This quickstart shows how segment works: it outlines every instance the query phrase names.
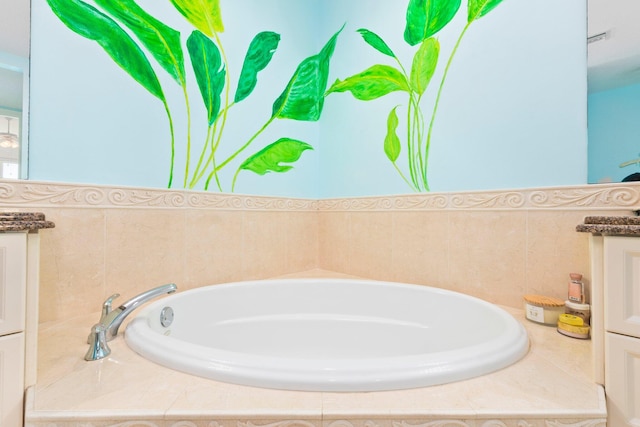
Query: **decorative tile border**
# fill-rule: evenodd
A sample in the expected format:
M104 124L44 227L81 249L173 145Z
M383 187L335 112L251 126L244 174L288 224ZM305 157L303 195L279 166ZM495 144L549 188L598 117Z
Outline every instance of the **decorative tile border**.
M168 209L179 208L235 210L317 211L319 203L315 200L257 196L249 196L179 190L151 189L127 187L89 186L84 185L25 181L14 181L0 180L0 208L7 207L46 208L54 207L77 208L163 208Z
M601 184L573 187L555 187L531 189L495 191L442 193L432 193L421 195L368 197L362 198L319 200L319 211L366 211L413 210L515 210L519 209L554 210L581 210L606 209L615 210L626 209L635 210L640 209L640 185L636 184L623 185L619 184Z
M281 211L395 211L464 210L595 210L640 210L640 183L606 184L512 190L436 193L367 197L325 199L319 200L243 195L180 190L151 189L128 187L91 186L85 185L26 181L0 180L0 208L9 207L41 208L47 207L108 208L179 208L229 210Z
M583 419L563 420L541 417L543 418L529 419L520 418L512 419L492 419L488 420L476 419L435 419L412 422L388 420L371 420L363 422L352 422L348 420L342 420L323 423L324 427L357 427L361 424L365 427L606 427L606 419L602 418L592 419ZM84 419L78 419L74 421L41 421L35 422L27 420L25 427L320 427L314 423L302 420L292 420L276 421L265 425L237 420L213 421L198 420L194 421L184 420L179 421L157 420L111 421L106 420L100 421Z

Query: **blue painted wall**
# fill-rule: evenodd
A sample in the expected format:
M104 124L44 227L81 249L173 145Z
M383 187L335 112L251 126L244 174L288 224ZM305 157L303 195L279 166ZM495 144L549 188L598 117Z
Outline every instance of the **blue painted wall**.
M451 65L434 125L428 175L432 191L510 188L586 183L587 155L586 114L586 8L583 0L541 1L507 0L470 27ZM31 179L166 188L169 159L166 118L162 106L112 62L96 44L71 32L53 14L44 0L33 0L32 34ZM269 117L273 101L279 96L300 61L318 52L331 35L343 25L331 63L328 84L359 72L372 65L394 63L366 44L356 30L364 27L379 34L409 67L415 50L402 40L407 2L380 0L221 0L225 32L221 34L229 60L229 71L236 80L249 42L258 31L270 30L282 34L281 42L269 67L262 72L252 98L234 107L225 135L227 153L246 141ZM239 174L235 192L313 198L412 193L385 156L383 148L387 115L394 105L406 105L406 97L396 92L374 101L356 101L348 92L328 95L319 122L276 120L254 145L256 150L284 135L310 143L315 150L305 152L290 172L261 176L245 171ZM423 102L425 115L430 115L444 64L465 22L466 5L464 1L459 13L439 36L442 57ZM167 1L142 0L137 3L186 35L192 29ZM166 84L168 96L175 103L176 127L186 127L179 86ZM184 149L179 149L175 164L184 165ZM220 176L225 182L231 181L235 167ZM193 111L195 122L203 120L202 109ZM203 140L203 129L194 130L194 140ZM191 83L191 99L201 96ZM404 151L397 162L406 168ZM401 122L397 133L405 133Z
M638 84L590 94L588 98L589 153L588 172L588 183L611 182L620 182L625 177L633 173L640 172L640 165L632 165L621 168L620 164L632 160L640 158L640 141L638 137L640 133L640 84Z
M451 65L434 125L428 175L432 192L565 185L586 183L587 144L586 113L586 12L584 1L530 1L508 0L470 26ZM327 107L321 132L321 197L409 193L413 191L397 174L383 152L387 115L393 106L401 104L400 111L407 105L406 96L393 94L375 101L356 101L348 94L336 94L327 98ZM375 1L375 7L361 8L362 2L325 1L329 9L326 23L330 28L345 20L348 26L335 57L334 73L342 79L376 63L394 64L366 45L354 29L365 27L381 35L409 68L415 49L408 46L402 37L406 9L395 2ZM424 114L430 116L445 61L466 21L466 9L464 1L462 10L438 37L442 47L439 65L422 102ZM406 150L400 155L399 162L405 160ZM540 22L545 22L544 32L540 28Z

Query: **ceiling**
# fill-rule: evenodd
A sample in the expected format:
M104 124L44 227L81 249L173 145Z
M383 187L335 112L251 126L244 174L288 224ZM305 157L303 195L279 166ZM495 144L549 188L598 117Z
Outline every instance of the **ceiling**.
M640 25L636 22L640 16L640 0L588 0L588 37L604 33L606 33L605 39L588 44L588 76L589 92L594 92L611 89L631 84L640 83Z
M635 83L640 83L640 26L636 22L640 14L640 0L588 0L588 36L606 33L606 39L588 44L589 92L595 92ZM30 12L30 0L0 0L0 52L27 58L29 57Z
M30 0L0 0L0 52L8 53L12 55L28 58L29 54L30 22Z
M0 63L4 54L25 58L29 58L30 10L30 0L0 0ZM3 108L18 111L22 111L23 93L23 76L21 71L0 65L0 104ZM7 65L12 66L17 65L11 61ZM5 126L4 118L2 119L2 130Z

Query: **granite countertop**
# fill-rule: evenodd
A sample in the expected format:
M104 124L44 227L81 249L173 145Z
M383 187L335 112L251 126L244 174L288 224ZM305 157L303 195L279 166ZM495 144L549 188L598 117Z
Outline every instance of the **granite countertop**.
M53 222L45 220L45 216L43 213L33 212L0 212L0 232L7 231L30 231L42 229L53 228L56 226Z
M583 224L576 225L576 231L581 232L586 232L595 234L614 235L640 236L640 216L586 216Z

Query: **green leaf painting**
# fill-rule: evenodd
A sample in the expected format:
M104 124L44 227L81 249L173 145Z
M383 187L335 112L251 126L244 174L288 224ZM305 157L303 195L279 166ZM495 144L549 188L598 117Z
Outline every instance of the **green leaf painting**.
M333 35L318 54L307 58L300 63L283 92L273 104L272 117L283 119L291 119L305 121L317 121L321 115L324 103L324 97L328 80L329 64L334 51L338 35L342 30L342 28Z
M285 172L293 168L289 165L283 165L280 163L292 163L297 161L305 150L313 150L312 146L304 142L298 140L287 138L280 138L275 142L267 146L258 152L251 156L241 164L240 169L244 170L248 170L260 175L264 175L268 172Z
M215 33L219 33L224 31L219 0L170 0L176 9L196 28L211 38Z
M219 112L221 103L220 96L225 84L225 72L220 53L217 46L207 37L197 29L190 36L187 41L187 46L196 78L208 115L208 124L212 125Z
M112 19L95 8L79 0L47 0L51 9L66 26L76 33L88 39L96 41L116 63L154 96L165 102L165 97L159 81L147 58L139 47L123 29Z
M467 0L467 19L442 71L437 74L442 48L435 35L452 23L461 6L461 0L407 0L406 17L402 39L415 49L410 66L406 68L387 41L371 30L363 28L357 30L364 43L393 64L375 64L346 78L337 78L328 88L330 65L342 28L333 34L319 52L301 61L272 105L270 114L259 124L251 117L239 118L246 127L255 126L245 135L235 133L229 138L225 132L228 122L233 119L232 107L250 96L259 84L258 77L272 62L281 42L281 35L271 31L261 31L255 35L249 45L236 80L235 94L231 93L231 72L235 64L227 59L237 55L227 56L220 33L224 31L220 0L169 0L178 14L186 18L190 34L185 43L180 33L145 11L135 0L93 0L95 7L81 0L46 0L53 13L71 30L83 37L97 42L114 61L152 95L162 101L168 118L171 141L171 163L168 186L172 187L177 143L170 106L153 66L163 69L168 75L162 77L178 83L182 88L185 105L179 110L187 118L178 122L184 127L186 138L178 140L185 148L184 188L193 188L204 181L205 191L212 185L224 192L225 178L219 173L233 162L236 172L229 187L234 191L238 174L245 169L261 175L271 172L287 172L305 151L313 149L309 144L286 136L264 147L242 162L238 162L250 146L261 144L266 129L278 118L312 122L321 118L326 96L348 92L357 100L368 101L378 100L392 93L406 99L406 105L394 105L388 113L383 142L384 154L405 182L415 191L430 191L427 173L435 119L447 75L462 39L472 24L496 8L503 0ZM200 154L194 153L194 169L190 167L192 143L192 128L201 128ZM191 101L187 84L193 80L197 83L203 103ZM430 121L425 118L423 102L434 99L435 94ZM192 77L185 68L184 46L193 72ZM194 118L203 117L200 123L192 119L192 110L197 107L202 114L193 114ZM432 88L435 75L440 75L439 87ZM287 77L281 73L270 74L270 78ZM405 157L400 161L401 151Z
M412 46L420 44L421 42L434 35L447 25L453 18L460 8L461 0L410 0L406 14L406 25L404 35L405 41Z
M391 57L397 63L397 67L384 64L375 64L361 72L344 79L337 79L325 94L349 92L358 100L367 101L377 100L393 92L406 96L406 106L397 105L391 109L387 117L383 148L385 155L403 180L415 191L430 191L428 179L429 157L435 120L447 75L461 41L471 24L494 9L503 0L468 0L467 20L462 29L441 74L441 80L435 90L435 100L432 107L430 121L426 120L423 108L424 99L433 99L432 96L423 96L430 90L431 82L438 68L441 46L435 35L453 22L461 6L461 0L408 0L403 38L411 46L416 46L409 72L387 42L371 30L362 28L356 31L362 36L365 43L387 57ZM406 164L397 163L402 150L406 153ZM398 115L399 109L406 108L406 114ZM401 122L400 116L406 117L405 121Z
M399 106L395 106L390 112L388 116L387 123L387 133L384 142L384 151L388 159L393 163L397 160L401 151L401 143L399 138L396 132L399 122L399 120L396 111Z
M183 53L180 41L180 33L164 24L147 13L132 0L95 0L96 4L113 16L129 28L149 51L162 67L180 85L186 84Z
M366 70L343 80L338 80L328 89L327 94L335 92L341 92L350 91L355 98L366 101L376 99L395 91L402 91L409 92L410 88L406 78L400 71L393 67L385 65L374 65Z
M420 95L424 94L435 71L437 64L440 48L438 40L432 37L423 41L414 56L411 71L411 87Z
M261 32L255 36L250 45L243 64L239 79L238 87L235 95L234 102L240 102L250 95L257 83L257 74L265 68L271 60L278 46L280 39L280 35L273 32Z
M503 0L468 0L468 22L470 23L484 16L500 4Z
M380 52L386 55L391 57L396 58L396 55L382 39L382 38L373 32L366 29L358 29L357 32L361 34L365 42Z

